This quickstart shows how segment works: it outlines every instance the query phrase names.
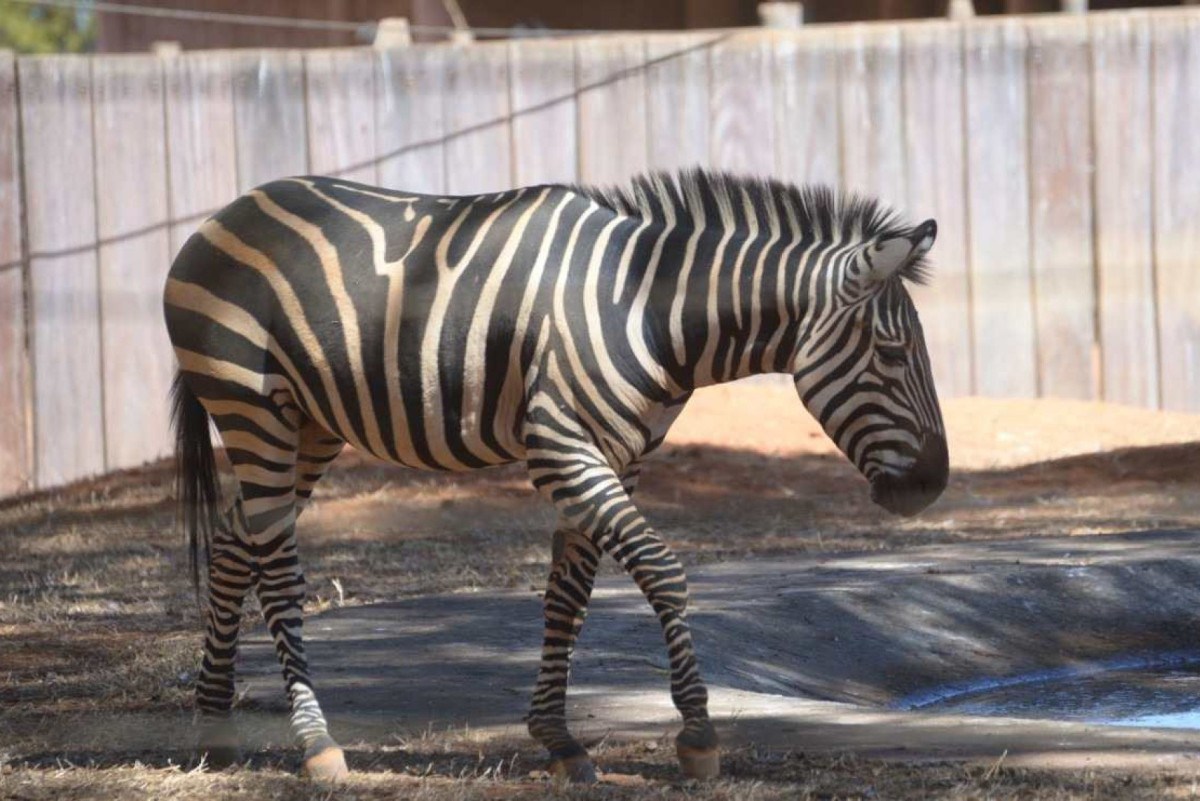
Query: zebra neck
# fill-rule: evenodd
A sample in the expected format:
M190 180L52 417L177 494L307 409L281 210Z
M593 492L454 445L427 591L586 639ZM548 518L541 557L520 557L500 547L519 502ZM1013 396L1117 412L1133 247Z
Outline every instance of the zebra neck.
M661 363L675 365L671 372L682 387L694 389L760 374L790 372L801 309L795 294L797 261L791 257L796 249L775 227L775 231L749 229L689 231L681 248L676 248L678 266L661 275L666 286L654 294L661 299L658 318L667 321L657 340L667 344Z

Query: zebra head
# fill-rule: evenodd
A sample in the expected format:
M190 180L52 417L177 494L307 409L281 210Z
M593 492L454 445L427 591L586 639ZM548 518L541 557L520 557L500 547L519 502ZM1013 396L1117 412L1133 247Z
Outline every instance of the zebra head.
M809 336L803 341L795 363L794 382L802 401L838 447L870 482L872 501L890 512L907 516L918 513L938 498L948 483L948 455L945 432L920 321L904 281L924 278L924 257L935 241L937 228L933 219L914 227L893 228L868 237L859 235L835 250L817 277L828 291L828 301L813 309Z

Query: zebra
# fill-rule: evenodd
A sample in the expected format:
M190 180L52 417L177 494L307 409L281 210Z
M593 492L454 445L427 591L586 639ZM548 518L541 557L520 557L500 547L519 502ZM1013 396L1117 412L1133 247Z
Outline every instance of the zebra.
M523 461L534 487L558 512L544 601L544 642L527 724L560 776L583 783L597 778L590 757L565 724L569 666L602 554L612 557L640 587L661 624L669 655L671 695L684 723L676 739L678 762L687 777L718 775L718 744L687 621L688 584L678 558L632 502L644 455L655 450L695 389L756 374L788 373L804 406L869 482L871 500L895 514L914 515L938 498L948 479L947 444L922 329L906 284L925 281L937 222L909 225L880 201L822 188L694 170L646 174L617 189L548 184L477 196L430 196L311 176L277 180L253 189L205 221L183 246L169 272L164 294L166 324L178 364L173 395L178 491L198 594L201 562L207 562L204 652L196 690L201 749L215 762L237 757L230 714L239 626L245 597L255 589L289 690L292 729L310 776L335 779L347 772L344 754L330 735L310 680L302 640L303 575L297 553L296 522L316 484L346 443L387 462L425 470L458 471ZM238 489L222 513L209 423L216 425Z

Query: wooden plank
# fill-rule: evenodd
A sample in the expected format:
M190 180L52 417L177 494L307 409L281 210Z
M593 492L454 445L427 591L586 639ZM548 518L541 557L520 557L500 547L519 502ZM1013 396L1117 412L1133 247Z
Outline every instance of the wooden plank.
M652 169L674 171L700 166L708 166L710 162L710 82L709 55L712 43L717 37L710 34L664 34L649 36L646 40L646 122L648 167Z
M165 76L166 137L168 144L169 206L172 223L170 231L170 252L175 254L204 218L233 200L238 193L236 152L234 141L234 111L232 85L232 64L230 54L221 52L197 52L164 59L163 65Z
M775 151L773 117L772 45L769 34L759 32L733 36L714 45L710 53L712 92L712 119L711 150L713 167L735 173L772 178L775 173Z
M381 51L376 60L376 142L379 153L378 180L384 187L439 195L446 191L445 170L445 83L448 46L417 46Z
M26 349L25 283L21 218L21 193L17 120L16 67L12 52L0 51L0 378L0 483L0 498L30 489L33 484L33 464L29 438L33 422L29 403L29 355Z
M375 53L368 48L312 50L304 53L307 119L308 163L312 173L337 176L348 180L371 184L377 184L375 101Z
M1194 174L1200 162L1200 17L1181 14L1156 18L1153 31L1154 43L1155 182L1154 214L1162 404L1165 409L1200 413L1200 186Z
M513 178L516 185L523 186L547 183L570 183L577 180L577 152L574 45L569 41L518 41L510 43L509 58L511 74L513 158Z
M52 487L105 470L100 350L90 72L87 56L44 56L18 59L24 170L24 192L30 265L35 426L36 486Z
M648 158L645 71L645 40L639 37L623 36L582 40L577 45L577 76L578 84L580 181L603 185L625 184L631 176L646 171Z
M1038 393L1035 328L1032 300L1032 271L1030 266L1029 193L1027 161L1026 57L1027 41L1022 22L1011 20L974 22L966 28L965 54L969 238L968 243L971 269L974 391L985 396L1034 397Z
M1091 114L1086 102L1090 59L1087 20L1081 16L1049 16L1028 22L1029 48L1029 103L1031 216L1030 229L1034 274L1040 393L1045 396L1091 399L1099 398L1098 345L1095 332L1095 293L1092 239L1093 227L1091 196L1092 147Z
M850 25L836 33L839 51L840 125L843 151L842 182L849 190L875 196L892 205L902 204L906 196L904 181L900 33L896 26Z
M1095 195L1097 273L1099 284L1100 333L1104 400L1156 408L1159 403L1159 383L1153 264L1152 129L1149 23L1144 13L1098 15L1091 19L1093 78L1093 120L1096 150Z
M498 42L457 48L450 51L446 82L446 174L447 192L451 194L472 194L505 190L513 186L510 102L508 68L508 45Z
M838 74L838 50L824 31L790 31L776 35L774 61L776 170L779 177L799 184L818 183L834 186L840 183L841 172Z
M97 203L100 308L106 463L108 470L129 467L168 455L172 446L168 416L168 395L176 364L162 321L162 289L170 263L165 142L162 67L159 58L150 55L97 57L93 61L93 125L96 183L103 196L120 201Z
M308 173L304 89L304 63L301 51L281 51L233 52L232 58L235 129L239 191L243 192L274 179Z
M930 257L934 268L929 285L909 288L919 311L939 394L944 397L972 395L971 319L965 202L965 149L962 135L963 111L962 26L950 22L906 26L903 36L904 134L907 181L906 213L915 223L931 217L938 221L938 239Z

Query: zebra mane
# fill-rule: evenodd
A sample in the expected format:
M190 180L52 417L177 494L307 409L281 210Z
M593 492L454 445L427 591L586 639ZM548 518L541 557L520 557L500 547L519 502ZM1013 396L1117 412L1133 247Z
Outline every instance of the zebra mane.
M764 219L768 206L773 205L783 214L777 203L784 199L794 208L802 229L819 225L822 230L840 230L844 236L857 236L865 240L901 236L913 227L901 214L877 198L839 191L821 184L799 186L777 180L746 177L724 172L695 168L675 173L656 171L634 177L628 186L601 186L575 185L570 187L597 203L622 215L667 222L666 208L669 203L677 220L695 222L701 210L707 225L719 225L714 209L723 206L734 210L735 229L747 230L747 220L742 212L743 198L748 198L759 219ZM907 264L899 273L902 278L917 284L927 284L930 277L930 267L922 256Z

